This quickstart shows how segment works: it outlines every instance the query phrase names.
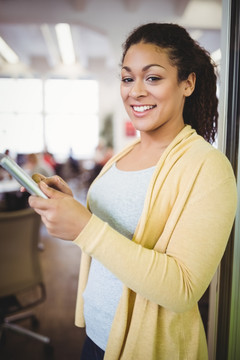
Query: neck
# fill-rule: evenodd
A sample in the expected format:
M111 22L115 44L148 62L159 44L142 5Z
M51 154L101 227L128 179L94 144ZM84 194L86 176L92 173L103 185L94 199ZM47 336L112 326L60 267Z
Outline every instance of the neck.
M184 128L185 124L183 124L177 128L172 129L172 131L168 131L166 132L162 131L156 132L141 132L140 134L140 138L141 140L140 145L142 149L147 148L155 148L159 150L164 150L172 141L183 128Z

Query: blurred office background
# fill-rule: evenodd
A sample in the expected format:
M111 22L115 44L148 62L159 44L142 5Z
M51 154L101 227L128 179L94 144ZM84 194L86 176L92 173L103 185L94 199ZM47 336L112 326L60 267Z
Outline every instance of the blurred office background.
M137 136L126 114L121 102L119 88L120 82L119 78L122 44L130 31L140 24L150 22L171 22L183 25L198 42L208 50L221 71L221 56L223 0L35 0L0 0L0 153L7 152L30 173L40 169L48 175L57 173L70 183L76 197L84 203L88 186L108 158ZM43 225L40 230L41 242L39 249L47 292L47 300L36 309L40 324L39 331L50 337L54 348L53 360L78 359L84 337L84 331L74 326L74 315L79 265L81 256L80 250L72 244L49 237ZM6 339L6 343L0 354L1 359L44 359L46 355L41 344L33 340L8 332ZM3 185L0 195L1 210L11 211L19 207L27 206L27 199L22 197L17 190L9 191ZM208 296L202 309L206 330L208 326ZM10 183L6 173L1 175L0 183Z
M121 58L121 45L130 31L140 24L151 21L176 22L186 27L194 38L198 40L213 56L218 62L220 58L220 40L222 11L221 0L151 0L147 1L139 0L28 0L0 0L0 134L1 138L0 149L1 153L8 148L13 154L48 151L53 154L58 162L65 161L70 154L78 160L92 158L101 136L102 142L112 145L115 151L119 150L133 135L119 95L119 65ZM3 49L8 46L11 52L4 54Z

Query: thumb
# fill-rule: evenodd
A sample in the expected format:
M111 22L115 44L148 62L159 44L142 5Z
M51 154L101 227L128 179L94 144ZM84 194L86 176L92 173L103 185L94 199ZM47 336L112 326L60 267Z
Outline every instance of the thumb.
M38 173L34 173L32 176L32 179L37 183L38 183L42 180L44 180L47 178L43 175Z
M61 198L65 196L67 196L66 195L59 191L48 186L44 181L40 181L39 186L40 188L48 198L52 199L56 199Z

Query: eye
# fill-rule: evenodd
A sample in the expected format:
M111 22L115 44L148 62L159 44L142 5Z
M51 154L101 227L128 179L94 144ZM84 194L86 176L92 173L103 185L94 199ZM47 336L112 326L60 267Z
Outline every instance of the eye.
M120 80L124 83L129 83L133 81L134 80L130 77L125 77Z
M148 76L146 80L149 82L156 82L161 80L162 78L158 76Z

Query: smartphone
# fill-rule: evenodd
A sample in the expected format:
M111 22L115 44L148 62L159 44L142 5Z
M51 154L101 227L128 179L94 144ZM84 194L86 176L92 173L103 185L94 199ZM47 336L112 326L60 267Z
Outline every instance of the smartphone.
M8 156L0 153L0 165L19 182L22 186L26 188L27 191L32 195L36 195L46 199L48 198L41 190L37 184L20 166L12 159Z

